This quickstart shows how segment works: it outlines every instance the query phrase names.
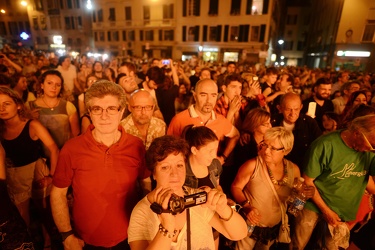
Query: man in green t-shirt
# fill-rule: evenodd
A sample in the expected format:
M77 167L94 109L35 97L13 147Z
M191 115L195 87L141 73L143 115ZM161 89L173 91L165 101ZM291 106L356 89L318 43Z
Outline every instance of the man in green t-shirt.
M296 219L296 228L295 233L292 237L292 249L304 249L309 240L315 226L319 218L323 218L327 224L336 227L342 222L354 220L361 200L369 178L375 175L375 115L368 115L354 119L348 129L336 131L320 137L313 142L307 153L305 161L305 167L303 176L307 185L314 186L318 192L307 202L304 209ZM328 229L327 231L325 248L330 249L337 249Z

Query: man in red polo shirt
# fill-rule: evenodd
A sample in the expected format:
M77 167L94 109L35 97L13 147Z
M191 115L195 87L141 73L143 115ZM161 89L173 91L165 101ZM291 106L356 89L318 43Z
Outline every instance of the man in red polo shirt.
M169 135L181 136L182 133L185 126L192 124L198 126L206 126L214 131L221 142L226 138L227 138L224 148L220 149L218 153L219 157L217 158L221 161L222 165L234 148L239 138L239 131L232 125L230 121L220 114L216 114L213 110L216 104L218 93L218 88L215 82L210 79L204 79L197 81L196 90L194 94L195 104L190 106L187 110L181 112L173 118L169 126L167 133Z

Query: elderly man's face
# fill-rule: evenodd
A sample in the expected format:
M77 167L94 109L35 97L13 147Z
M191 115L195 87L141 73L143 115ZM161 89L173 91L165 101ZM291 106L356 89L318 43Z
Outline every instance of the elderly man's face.
M284 121L288 124L294 124L299 117L300 111L302 108L302 104L300 99L296 97L290 97L286 99L285 99L283 103L280 106L280 111L282 112L284 119Z
M129 109L132 113L132 117L135 124L138 125L145 125L150 123L153 114L154 108L154 101L152 97L149 93L144 92L140 91L140 92L134 94L131 98L129 102Z

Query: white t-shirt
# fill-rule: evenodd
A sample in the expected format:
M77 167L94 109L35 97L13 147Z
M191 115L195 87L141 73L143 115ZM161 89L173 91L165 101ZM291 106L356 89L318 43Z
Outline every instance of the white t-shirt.
M75 66L71 64L68 69L69 70L63 70L61 66L58 66L57 70L61 73L64 80L64 90L67 91L71 91L71 93L74 89L74 79L78 78L77 77L76 67Z
M146 196L136 205L132 212L128 230L128 242L143 240L152 241L158 232L160 222L156 213L153 212L150 207L151 204L148 200ZM211 225L209 223L215 212L207 208L204 208L198 205L198 206L190 208L191 234L191 249L200 250L204 250L215 249ZM172 242L171 250L187 250L187 245L186 222L178 236L177 242Z

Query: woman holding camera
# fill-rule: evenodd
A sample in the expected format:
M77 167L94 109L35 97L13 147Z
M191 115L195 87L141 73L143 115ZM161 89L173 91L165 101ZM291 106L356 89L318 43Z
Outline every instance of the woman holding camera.
M246 223L239 214L235 212L227 204L227 199L224 193L216 189L211 189L207 187L203 190L207 192L206 203L186 209L181 212L174 215L170 212L170 199L173 194L182 197L203 191L183 186L185 181L186 174L185 157L188 153L188 146L184 140L171 136L164 136L158 138L153 141L146 154L146 160L148 168L150 169L156 182L156 188L140 201L134 209L132 213L128 230L128 240L132 250L143 249L186 249L188 245L192 249L215 249L212 233L212 226L226 237L232 240L240 240L246 236ZM151 209L151 205L158 207L163 210L163 213L158 214ZM190 230L186 229L190 226Z

